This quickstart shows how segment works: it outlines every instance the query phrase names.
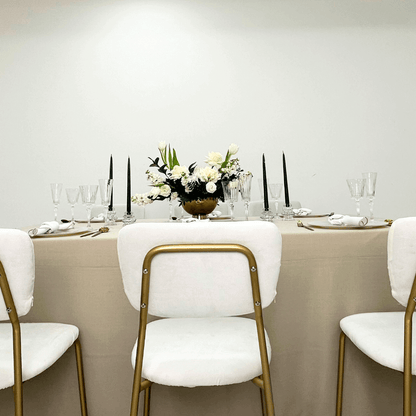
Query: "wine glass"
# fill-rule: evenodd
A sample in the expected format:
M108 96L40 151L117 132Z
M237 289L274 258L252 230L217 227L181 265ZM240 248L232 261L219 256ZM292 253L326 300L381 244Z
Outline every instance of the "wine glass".
M248 221L249 212L249 208L251 189L251 184L252 176L251 172L246 174L242 174L239 178L239 188L241 195L243 202L244 200L246 221Z
M238 180L234 180L230 181L223 181L221 182L223 190L224 196L225 201L229 203L231 220L234 220L234 203L237 202L238 198L239 186Z
M110 201L113 184L113 179L99 179L100 193L101 199L101 203L104 207L105 220L105 224L108 225L109 224L108 217L108 212Z
M71 221L72 225L75 225L74 214L74 207L77 202L78 202L79 196L79 192L80 192L79 188L65 188L68 202L70 204L71 208Z
M365 187L368 199L369 199L370 219L370 221L374 221L374 215L373 211L375 194L376 183L377 177L377 173L375 172L364 172L366 173L362 173L362 178L366 180L366 185Z
M58 207L60 202L60 198L63 184L61 183L51 183L50 186L51 188L52 198L54 206L54 220L57 221L57 217Z
M276 201L280 198L283 186L283 184L281 183L270 183L268 184L269 190L273 201L274 199L275 203L275 208L276 216L278 213L278 201Z
M98 185L80 185L80 192L83 204L86 206L87 214L87 228L90 229L92 228L90 223L91 219L91 212L92 206L95 202L97 194L98 189Z
M363 196L364 196L364 192L366 183L366 179L347 179L347 183L351 194L352 199L354 199L356 203L356 208L357 216L360 216L360 201Z

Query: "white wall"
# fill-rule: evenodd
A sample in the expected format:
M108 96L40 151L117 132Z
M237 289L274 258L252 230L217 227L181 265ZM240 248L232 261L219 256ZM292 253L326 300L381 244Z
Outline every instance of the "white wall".
M231 142L238 143L241 165L254 173L256 179L261 176L261 155L265 152L270 180L282 182L281 152L286 152L291 197L318 212L354 212L345 179L370 170L379 172L375 216L393 218L416 215L416 143L416 2L409 0L322 0L148 0L59 0L1 0L0 5L0 196L0 227L22 227L50 219L53 213L49 183L60 181L67 187L96 182L107 175L109 155L113 154L115 166L115 197L117 204L125 201L125 175L127 155L132 159L133 193L146 191L145 171L148 165L148 156L157 156L157 142L164 139L176 148L181 163L202 162L209 151L225 152ZM61 204L60 217L67 215L68 204ZM259 191L255 183L253 198L259 198ZM368 213L368 204L363 203L363 212Z

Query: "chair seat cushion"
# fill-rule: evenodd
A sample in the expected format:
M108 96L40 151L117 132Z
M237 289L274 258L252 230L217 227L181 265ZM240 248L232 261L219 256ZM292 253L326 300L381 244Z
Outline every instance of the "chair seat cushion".
M348 316L341 320L340 325L342 330L355 345L365 354L379 364L398 371L403 371L404 366L403 362L404 358L404 312L383 312L381 313L365 313ZM416 329L413 325L413 344L412 367L412 374L416 374Z
M164 319L152 322L147 325L142 373L143 377L158 384L189 387L202 386L215 386L232 384L244 382L262 374L262 371L256 325L253 319L237 317L225 318L178 318ZM269 363L271 356L271 349L268 337L266 332L266 341ZM137 339L132 354L132 363L135 368Z
M55 323L21 323L21 330L22 358L22 369L23 381L33 378L48 368L59 359L74 342L78 338L79 332L77 326ZM12 325L9 322L0 324L0 390L14 385L13 349L12 330Z

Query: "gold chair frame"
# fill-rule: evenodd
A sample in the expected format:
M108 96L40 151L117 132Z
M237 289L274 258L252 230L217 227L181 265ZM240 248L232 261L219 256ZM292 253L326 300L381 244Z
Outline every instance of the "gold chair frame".
M404 320L404 360L403 383L403 416L411 416L412 412L412 396L411 392L412 382L412 325L413 315L416 305L416 274L415 276L407 305ZM339 351L338 372L337 391L336 412L336 416L342 416L342 403L344 370L345 352L345 333L341 331L339 342Z
M13 388L15 407L15 416L23 416L23 391L22 370L21 343L21 331L20 324L12 295L10 289L6 273L0 260L0 287L9 316L13 331L13 350L14 372L14 384ZM83 367L81 344L78 338L74 343L75 349L79 391L80 395L81 415L84 416L88 416L87 409L85 387Z
M159 254L166 253L207 252L236 252L245 255L249 264L256 324L259 343L261 362L263 374L251 380L260 390L261 403L263 416L275 416L269 365L268 361L259 285L256 260L253 254L247 247L237 244L196 244L192 245L182 244L177 245L163 245L155 247L146 254L143 264L142 276L141 305L138 338L131 407L131 416L137 416L139 404L139 395L141 391L145 390L145 399L143 409L143 416L149 416L150 406L150 397L152 382L141 377L143 360L149 301L149 294L151 263L154 257Z

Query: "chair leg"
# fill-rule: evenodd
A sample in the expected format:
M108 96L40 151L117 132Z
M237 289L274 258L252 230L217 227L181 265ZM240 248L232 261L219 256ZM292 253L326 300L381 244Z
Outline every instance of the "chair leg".
M143 416L149 416L150 412L150 402L151 390L151 386L150 386L146 389L145 390L145 396L143 412Z
M337 391L336 412L336 416L341 416L342 412L342 406L343 384L344 372L345 350L345 334L341 331L339 342L339 351L338 374Z
M88 416L86 399L85 384L83 366L82 353L81 344L78 337L74 344L75 346L76 359L78 378L79 392L80 396L81 412L82 416Z
M261 405L262 411L262 416L266 416L265 413L264 398L263 389L261 388L259 388L260 394Z
M23 386L21 381L17 381L17 382L13 387L14 398L15 406L15 416L23 416Z
M264 413L268 416L275 416L274 406L273 399L271 383L270 377L270 373L268 372L267 374L263 374L264 395L265 397L265 407L266 413Z

